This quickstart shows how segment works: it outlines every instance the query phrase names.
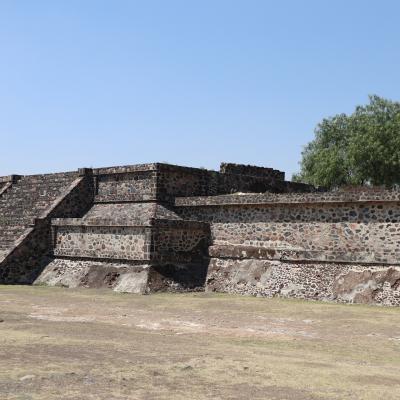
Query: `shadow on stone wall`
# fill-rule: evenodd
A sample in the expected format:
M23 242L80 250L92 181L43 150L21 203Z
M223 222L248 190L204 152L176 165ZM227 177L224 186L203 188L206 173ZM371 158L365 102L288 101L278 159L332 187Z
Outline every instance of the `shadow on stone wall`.
M163 291L202 291L204 290L208 267L207 263L203 263L199 264L190 264L188 265L172 264L153 266L150 273L149 278L148 288L150 292Z

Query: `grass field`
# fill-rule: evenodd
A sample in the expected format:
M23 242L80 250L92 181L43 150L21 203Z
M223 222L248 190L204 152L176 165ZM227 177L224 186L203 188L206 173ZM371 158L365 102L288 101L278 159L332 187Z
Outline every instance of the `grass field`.
M165 294L142 296L87 289L80 290L40 287L0 286L0 393L0 399L211 399L400 399L400 309L233 296L202 293L190 294Z

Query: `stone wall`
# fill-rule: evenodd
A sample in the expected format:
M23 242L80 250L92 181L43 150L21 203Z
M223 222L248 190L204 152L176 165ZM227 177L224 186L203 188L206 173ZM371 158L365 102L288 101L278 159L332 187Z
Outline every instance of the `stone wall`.
M336 253L340 260L346 261L349 254L353 260L356 253L358 261L383 262L398 262L400 258L400 223L394 223L289 223L234 223L212 223L211 230L213 242L217 244L244 245L277 249L299 250Z
M251 221L258 222L347 222L355 223L366 222L364 223L372 222L393 223L400 222L400 203L396 202L388 202L384 203L378 202L350 202L348 203L293 203L237 204L233 204L210 206L186 206L177 208L179 213L183 217L218 222L247 222Z
M114 224L104 225L95 225L86 219L64 219L52 219L53 254L58 257L129 260L158 263L173 262L189 262L197 261L206 255L206 251L209 243L209 225L194 221L166 220L152 218L140 225L118 225Z
M194 221L189 221L155 220L152 235L152 260L158 264L169 263L198 263L202 264L206 263L204 258L207 254L207 249L210 242L210 234L208 224Z
M9 187L11 187L11 183L9 183L3 182L5 183L0 183L0 196L1 196L6 192Z
M206 284L209 291L225 292L248 295L271 297L276 296L350 303L360 303L386 305L400 305L400 267L388 265L373 265L334 263L296 263L266 260L212 258L209 266Z
M209 170L174 166L160 164L157 184L158 192L157 198L161 200L172 200L176 197L199 196L213 196L221 194L240 192L251 192L260 193L268 191L293 191L312 190L311 186L300 184L296 186L282 180L282 175L278 174L270 176L259 174L250 174L240 173L236 169L233 174L229 172L229 168L225 170L222 166L223 173ZM245 168L242 172L248 172Z
M0 197L7 192L7 190L11 188L14 182L15 184L21 177L18 175L11 175L9 176L4 176L0 177Z
M69 186L65 187L61 194L44 209L32 222L14 244L11 250L1 255L0 262L0 283L14 283L30 284L37 278L50 259L50 253L52 249L51 222L51 218L58 218L79 217L85 214L92 203L94 194L93 181L90 175L78 177L76 174L74 181ZM54 179L58 179L57 175Z
M205 206L222 205L226 206L231 205L243 205L247 204L251 205L260 204L299 204L303 205L310 204L328 204L357 203L379 203L400 202L400 189L394 189L390 190L379 187L373 187L362 190L352 189L332 191L328 192L311 190L307 192L289 193L288 194L276 192L258 193L229 194L209 197L193 197L175 198L175 206ZM293 184L292 181L287 183Z
M221 164L220 172L156 163L107 168L85 169L70 173L21 177L17 175L0 179L0 228L5 254L0 253L0 282L15 283L40 283L87 287L109 287L119 291L149 293L160 290L207 290L263 296L283 296L345 302L360 302L400 306L400 191L381 188L351 188L329 192L307 185L285 181L283 172L268 168L234 164ZM13 235L18 237L10 252L8 246Z
M146 264L112 260L100 260L73 258L65 258L59 257L51 260L46 266L40 276L36 279L35 284L45 284L51 286L60 286L72 288L80 287L93 288L109 288L119 292L123 292L144 294L149 292L148 285L150 266Z
M200 202L195 199L184 202L177 199L177 211L183 219L193 219L210 223L212 243L220 244L252 246L276 249L301 250L315 252L337 253L338 259L342 261L358 259L359 261L396 263L400 258L400 203L394 200L376 202L373 198L366 200L357 199L352 202L323 202L322 200L311 202L309 196L306 202L279 203L277 196L274 203L270 198L267 203L255 202L251 203L245 198L253 195L241 195L234 204L232 195L226 204L216 203L214 198L210 198L210 203ZM399 193L385 193L388 198L395 198ZM281 195L286 202L288 195Z
M146 165L148 169L147 171L144 166L142 171L139 169L126 172L113 169L111 171L99 170L95 171L94 177L96 190L96 196L95 201L100 202L133 201L138 201L155 200L157 196L156 193L156 184L157 174L156 170Z
M197 194L207 192L211 188L209 177L218 173L204 170L159 164L141 164L143 165L83 170L92 181L94 193L93 204L87 212L79 218L65 218L53 219L52 230L53 249L51 262L37 282L63 284L80 276L78 284L84 286L92 282L102 282L106 285L108 273L117 274L114 263L118 261L119 265L134 264L135 273L125 268L119 269L118 276L140 277L147 276L146 292L156 290L194 290L200 286L204 287L207 263L207 249L209 242L209 225L196 221L183 221L174 211L171 205L175 195L181 193ZM148 266L140 274L136 274L138 264ZM69 269L75 278L69 277Z
M156 163L157 164L144 164L131 166L93 169L93 175L95 183L96 193L95 202L152 201L174 201L174 197L201 196L210 196L240 192L251 192L260 193L268 191L287 192L302 192L314 190L313 186L284 181L284 173L268 168L260 168L230 164L222 164L220 172L197 168L182 167L173 165Z
M23 234L16 242L11 252L5 253L0 261L0 284L31 284L37 277L48 262L46 256L50 246L50 238L48 224L38 221L35 225L26 229Z
M109 260L99 260L72 258L55 258L48 263L41 274L36 280L34 284L45 284L51 286L60 286L74 288L78 287L89 288L109 288L119 292L145 294L162 291L168 291L175 292L204 290L206 274L206 268L196 268L183 264L170 264L161 266L123 261Z
M137 226L98 226L76 225L67 225L61 219L59 227L53 221L54 238L55 242L53 254L56 256L80 257L104 259L145 260L150 259L150 252L149 231L145 227Z
M266 178L272 181L279 180L284 182L285 177L285 173L281 171L270 168L261 167L257 166L228 163L221 163L220 168L220 172L226 174L235 174L251 176L256 176Z
M192 219L210 223L212 245L209 249L210 261L206 284L208 290L264 296L286 296L345 302L360 302L390 305L398 305L400 296L400 191L373 188L369 190L348 190L325 193L283 194L269 193L257 195L247 194L176 199L176 212L184 219Z

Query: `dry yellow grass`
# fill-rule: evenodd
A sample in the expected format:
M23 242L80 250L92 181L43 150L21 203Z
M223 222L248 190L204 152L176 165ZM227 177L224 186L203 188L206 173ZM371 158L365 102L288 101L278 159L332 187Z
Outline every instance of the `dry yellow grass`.
M103 290L80 290L40 287L0 286L0 376L0 399L191 399L400 399L400 309L245 297L199 293L195 294L163 294L147 296L125 295Z

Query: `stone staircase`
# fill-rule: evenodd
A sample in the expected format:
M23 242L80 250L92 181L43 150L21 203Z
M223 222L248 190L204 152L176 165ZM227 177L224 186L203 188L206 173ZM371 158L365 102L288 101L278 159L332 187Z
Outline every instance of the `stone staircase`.
M52 204L69 186L77 177L77 172L41 175L23 176L6 191L3 194L0 198L0 257L13 248L15 241L19 239L27 228L34 223L34 219L40 217Z

